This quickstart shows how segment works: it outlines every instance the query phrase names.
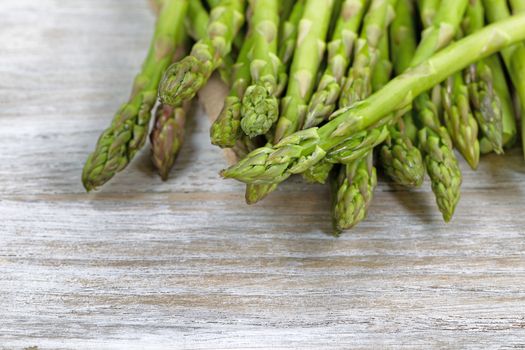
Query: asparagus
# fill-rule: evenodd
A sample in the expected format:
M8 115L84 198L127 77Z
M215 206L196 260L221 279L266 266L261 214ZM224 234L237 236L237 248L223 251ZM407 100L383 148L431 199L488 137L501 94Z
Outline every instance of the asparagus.
M433 24L425 29L422 34L422 39L418 46L411 62L411 66L417 65L426 60L429 56L438 51L450 43L456 34L468 4L468 0L442 0L435 16Z
M332 210L333 222L337 235L343 230L351 228L361 221L366 217L367 211L372 199L374 190L377 184L377 176L375 167L372 164L372 152L368 152L366 156L359 160L346 165L342 165L338 176L332 181L333 201Z
M442 94L442 98L444 110L444 122L449 134L451 137L455 146L463 156L472 169L476 169L479 163L480 151L478 136L478 125L471 111L469 103L469 94L461 73L458 72L449 77L443 85Z
M338 179L332 188L334 198L332 214L336 233L340 233L343 229L348 229L356 225L366 217L367 210L377 183L376 169L373 165L373 146L366 148L361 144L362 152L348 152L348 148L352 151L355 147L344 145L344 149L332 151L325 159L329 160L336 155L340 158L336 160L347 165L340 167ZM392 68L389 58L388 34L385 28L376 46L377 55L380 59L371 69L373 74L370 80L372 89L378 89L388 82ZM382 19L373 14L376 8L367 14L363 31L369 31L372 26L371 20L384 21L385 14ZM388 133L386 127L375 129L375 131L383 131L384 136ZM375 132L363 132L364 137L371 136ZM376 140L380 137L373 137L369 140ZM347 159L344 154L348 155L352 159ZM358 168L358 176L355 175Z
M502 52L503 57L516 90L517 95L519 102L521 116L521 129L522 147L525 156L525 119L523 115L525 112L525 44L521 43L519 44L507 49ZM512 9L514 13L525 13L525 4L521 1L511 0ZM500 13L497 9L493 9L494 13L487 13L488 17L492 16L500 18ZM504 3L500 5L504 7ZM500 10L504 13L504 9ZM506 11L504 15L508 15Z
M292 58L297 38L297 28L304 12L304 0L300 0L295 2L287 21L282 22L280 30L281 34L280 35L281 40L279 48L279 57L282 63L281 66L283 69L289 65ZM266 197L277 188L277 184L247 184L245 192L245 199L247 204L254 204L260 201ZM273 139L273 135L269 135L268 138Z
M313 95L309 104L308 111L303 127L307 128L319 125L323 121L335 110L336 104L339 97L344 76L349 65L355 40L357 39L357 32L360 26L366 7L367 0L345 0L342 5L340 14L335 27L334 33L327 47L328 51L327 66L317 88L317 90Z
M439 115L444 114L440 109L444 105L442 97L442 91L439 86L432 91L432 95L425 93L416 98L414 105L416 112L417 123L421 128L418 134L418 146L423 153L427 171L431 181L431 186L435 196L437 205L445 221L450 221L460 198L460 191L462 180L462 176L457 159L452 148L452 141L445 127L441 126ZM450 32L439 46L447 45L447 40L451 40L453 35L458 29L461 19L459 13L464 11L464 7L453 9L455 14L448 23L450 30L446 33ZM437 21L441 21L447 14L448 7L440 6L434 1L427 0L422 5L427 11L436 13ZM427 18L428 26L427 33L435 28L434 22ZM412 30L411 40L415 41L415 34ZM433 46L429 45L427 49L431 51Z
M282 100L281 114L275 130L274 141L278 142L281 138L298 130L306 110L306 105L312 92L316 74L322 59L325 47L325 40L334 3L332 0L328 2L317 0L307 0L303 12L303 16L299 22L297 37L297 42L290 72L290 79L286 96ZM250 205L262 199L278 187L274 184L254 184L246 189L246 200ZM281 53L286 56L286 49Z
M436 17L437 11L439 7L440 0L418 0L419 12L422 24L424 28L431 27L434 22L434 18Z
M152 151L152 160L154 165L157 169L161 178L165 181L168 179L169 173L175 162L184 141L184 131L186 119L187 107L181 107L177 108L167 105L160 105L157 109L154 127L150 135Z
M170 63L175 49L176 39L183 29L184 20L188 6L188 0L168 0L163 5L157 20L154 36L146 59L143 65L141 73L136 77L129 101L120 108L109 127L103 132L98 141L94 152L90 154L83 169L82 180L84 186L88 192L101 186L126 167L133 158L138 150L144 145L148 132L148 127L151 117L151 111L156 101L158 84L164 71Z
M510 147L514 145L517 137L517 131L514 108L506 77L500 60L499 55L493 55L484 60L489 67L492 73L492 78L494 90L501 104L502 117L503 141L503 145L506 147Z
M190 37L195 40L200 40L206 37L207 33L207 28L209 20L209 16L207 11L203 6L200 0L193 0L189 2L188 9L186 21L186 29Z
M252 85L247 88L242 101L241 114L241 127L246 134L251 137L264 134L268 132L279 116L279 109L277 96L282 88L285 78L278 73L282 70L280 61L277 55L277 48L279 20L279 0L251 0L253 15L253 44L250 59L250 66L252 78Z
M495 92L494 87L492 70L485 60L482 60L470 66L464 73L467 85L473 113L484 136L491 144L493 150L499 154L503 153L503 127L501 103L498 96ZM465 33L470 34L484 27L484 9L481 0L470 0L470 6L468 6L463 26Z
M303 15L304 11L305 0L297 0L287 21L283 22L280 29L280 40L278 52L278 56L284 66L288 66L293 56L296 44L298 32L299 23Z
M413 125L412 117L411 113L407 113L403 118L399 118L399 121L394 125L389 127L390 134L386 141L380 149L380 157L381 163L385 172L395 183L408 187L419 187L424 180L425 170L421 153L410 138L406 132L405 125L405 121L411 125ZM396 6L396 16L391 26L392 53L396 53L391 57L395 67L398 72L402 72L408 67L410 60L410 56L415 50L416 45L415 38L406 38L413 30L412 26L414 11L411 0L399 0ZM390 68L388 40L388 36L385 34L385 42L382 46L380 53L382 57L382 64L378 64L374 72L374 76L383 78L379 78L373 79L374 90L377 91L387 82L390 74Z
M330 121L320 128L310 128L292 134L271 147L267 146L256 149L238 163L220 172L224 178L233 178L246 183L280 183L293 174L301 173L325 158L327 152L356 133L376 126L380 123L387 123L391 112L405 108L420 94L443 81L449 76L478 60L482 59L512 44L525 40L525 15L520 14L491 25L444 48L428 59L422 61L418 66L409 69L404 73L393 79L380 90L365 100L335 112Z
M357 36L357 31L359 28L367 5L367 1L359 0L347 0L342 4L341 9L332 38L328 46L328 65L321 78L317 90L313 95L309 105L303 128L316 126L328 118L335 108L340 95L345 73L350 63L350 59ZM325 183L333 166L330 162L321 162L303 173L303 177L309 182L314 183Z
M356 102L364 99L372 93L372 85L371 78L374 67L378 59L378 45L381 37L385 31L385 29L393 17L393 6L395 6L396 0L372 0L370 7L364 19L363 27L359 38L356 44L356 51L353 64L349 71L348 76L342 90L339 103L340 107L345 106L349 106Z
M163 103L176 106L187 100L193 98L200 88L207 82L213 71L223 64L224 59L231 50L233 40L244 22L244 0L222 0L219 5L215 6L210 15L210 19L207 29L207 36L196 43L193 47L190 55L178 62L170 66L166 71L161 82L159 89L159 95Z
M316 80L316 76L321 63L326 45L325 40L333 7L333 0L306 0L303 16L299 23L298 37L293 59L291 66L286 96L282 99L281 114L277 123L274 142L276 143L283 138L291 134L299 129L306 113L307 104L311 96Z
M212 144L216 145L223 148L229 148L234 147L235 143L242 135L242 131L240 126L241 112L241 102L245 92L251 81L250 69L249 65L248 54L251 49L251 39L247 38L244 42L233 70L233 82L228 96L225 100L223 109L212 125L210 131L210 136Z

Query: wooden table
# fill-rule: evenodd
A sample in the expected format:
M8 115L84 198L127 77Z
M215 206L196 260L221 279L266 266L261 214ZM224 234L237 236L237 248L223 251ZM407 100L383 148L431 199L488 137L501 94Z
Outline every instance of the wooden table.
M154 19L144 0L1 0L0 13L0 349L21 349L35 345L42 349L198 349L283 348L312 349L353 348L525 348L525 165L518 149L502 157L486 156L476 174L463 164L464 180L462 199L453 222L443 225L427 183L421 190L406 192L382 180L367 221L338 239L325 234L331 230L326 187L305 185L296 179L284 185L266 201L250 208L243 203L243 185L219 179L217 173L225 164L223 154L208 143L209 122L198 107L188 127L191 134L170 180L164 183L153 173L148 149L99 193L86 194L80 184L81 167L100 133L126 96L147 49Z

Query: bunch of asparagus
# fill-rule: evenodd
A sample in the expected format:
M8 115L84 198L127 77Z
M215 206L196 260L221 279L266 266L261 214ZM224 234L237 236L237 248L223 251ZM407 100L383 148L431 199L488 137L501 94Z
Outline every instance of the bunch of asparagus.
M231 88L220 114L211 127L211 143L223 148L232 148L239 157L238 163L221 172L222 177L246 182L246 201L251 204L261 200L291 175L300 174L309 182L330 183L334 226L336 233L354 226L365 218L377 183L377 171L382 171L396 184L410 188L421 187L427 174L439 208L445 221L451 220L460 197L462 177L454 147L473 169L477 168L481 154L493 152L499 154L514 145L518 137L516 116L525 108L525 18L523 1L489 0L219 0L203 2L195 0L152 0L158 15L154 37L141 73L136 78L130 99L120 108L111 124L100 137L84 168L82 179L87 191L101 186L126 167L146 141L151 117L155 116L150 134L153 162L163 179L167 179L183 141L185 120L190 101L217 70ZM525 123L521 123L521 138L525 141Z

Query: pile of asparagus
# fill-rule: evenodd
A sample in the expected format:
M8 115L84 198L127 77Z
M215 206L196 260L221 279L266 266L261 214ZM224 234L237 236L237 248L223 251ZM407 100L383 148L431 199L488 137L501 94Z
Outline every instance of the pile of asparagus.
M475 170L482 154L493 152L500 154L517 142L517 116L525 107L525 15L525 0L490 0L219 0L203 2L195 0L155 0L158 16L154 37L141 73L136 77L130 100L120 108L109 127L103 132L85 165L82 180L87 191L101 186L126 167L146 141L153 109L157 107L150 136L153 162L163 179L167 178L183 142L186 113L190 102L217 70L230 87L222 111L211 127L211 143L223 148L233 148L240 160L220 174L225 178L232 178L246 183L246 201L251 204L261 200L291 175L300 174L309 182L330 183L334 226L337 233L352 227L365 218L377 183L377 167L399 185L412 188L421 186L427 174L444 220L450 221L460 197L462 177L454 147ZM525 140L525 123L521 123L521 139Z

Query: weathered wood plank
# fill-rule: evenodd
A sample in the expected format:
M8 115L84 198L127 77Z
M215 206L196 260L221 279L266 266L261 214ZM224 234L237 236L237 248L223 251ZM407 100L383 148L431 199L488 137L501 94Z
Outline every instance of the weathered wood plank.
M119 104L125 98L148 45L153 19L144 0L40 0L5 0L0 3L0 141L0 349L20 349L34 345L42 349L217 349L272 348L324 349L333 348L525 348L525 253L524 180L525 166L517 150L504 157L486 157L477 173L463 167L465 176L463 194L454 222L443 225L427 185L414 193L394 188L384 180L379 187L367 221L339 239L329 236L328 192L324 186L308 186L294 178L263 202L250 208L243 203L243 185L219 179L217 172L226 164L222 153L208 144L208 121L197 105L189 127L191 134L170 180L163 184L152 171L147 150L98 194L85 194L79 180L82 163Z

